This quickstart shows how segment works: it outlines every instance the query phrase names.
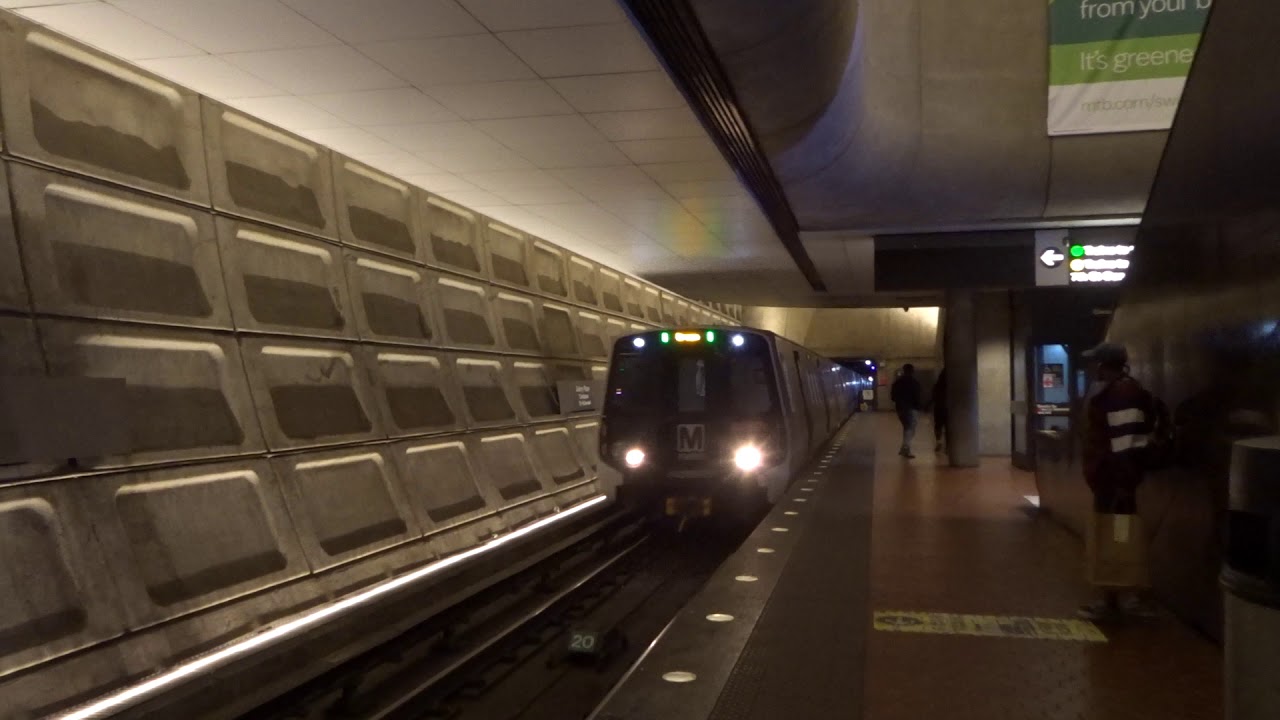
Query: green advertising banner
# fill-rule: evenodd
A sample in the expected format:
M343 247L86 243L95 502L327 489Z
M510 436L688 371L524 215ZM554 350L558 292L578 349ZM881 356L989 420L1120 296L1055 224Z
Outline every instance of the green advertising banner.
M1052 135L1083 134L1167 129L1171 126L1212 0L1049 0L1050 42L1048 110L1048 133Z

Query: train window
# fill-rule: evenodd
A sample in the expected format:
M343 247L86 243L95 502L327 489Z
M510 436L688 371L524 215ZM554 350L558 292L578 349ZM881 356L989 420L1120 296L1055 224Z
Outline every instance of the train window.
M750 415L768 414L773 408L773 399L771 390L770 377L764 358L757 356L740 358L738 362L731 363L731 387L735 413Z
M681 358L678 367L678 411L683 413L688 412L705 412L707 403L706 380L706 361L701 358Z
M616 412L639 412L649 408L657 408L658 404L655 400L662 395L662 364L654 355L616 355L612 373L612 382L606 401L610 410Z

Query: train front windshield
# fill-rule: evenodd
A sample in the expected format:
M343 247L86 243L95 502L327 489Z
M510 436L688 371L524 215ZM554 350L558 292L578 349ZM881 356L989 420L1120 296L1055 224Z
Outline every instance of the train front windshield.
M770 358L766 346L731 354L712 348L659 348L649 352L631 352L615 355L604 412L612 417L629 416L653 418L681 415L712 413L732 418L758 418L774 414L777 404Z

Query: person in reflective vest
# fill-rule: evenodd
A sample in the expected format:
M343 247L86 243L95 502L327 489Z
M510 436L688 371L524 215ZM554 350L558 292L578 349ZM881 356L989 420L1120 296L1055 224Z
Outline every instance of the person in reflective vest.
M1105 546L1110 539L1093 537L1101 520L1122 523L1127 528L1132 517L1136 526L1137 490L1145 476L1148 452L1155 422L1152 395L1129 374L1127 349L1118 344L1104 343L1084 354L1096 367L1096 382L1085 402L1083 445L1083 473L1093 496L1093 514L1087 540L1091 553L1097 553L1099 545ZM1081 609L1081 615L1089 619L1113 619L1125 614L1151 614L1138 595L1146 582L1138 580L1123 599L1120 593L1126 589L1109 580L1102 588L1103 599ZM1100 559L1090 556L1091 567ZM1134 542L1142 543L1142 538L1135 537Z

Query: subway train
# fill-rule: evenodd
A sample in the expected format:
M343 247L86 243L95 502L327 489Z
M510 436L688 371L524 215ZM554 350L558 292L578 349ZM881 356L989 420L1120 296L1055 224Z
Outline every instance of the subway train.
M599 447L601 480L615 489L619 504L684 520L714 515L731 520L750 517L777 501L797 472L857 408L855 373L772 332L744 327L703 327L644 331L616 339L605 385Z

